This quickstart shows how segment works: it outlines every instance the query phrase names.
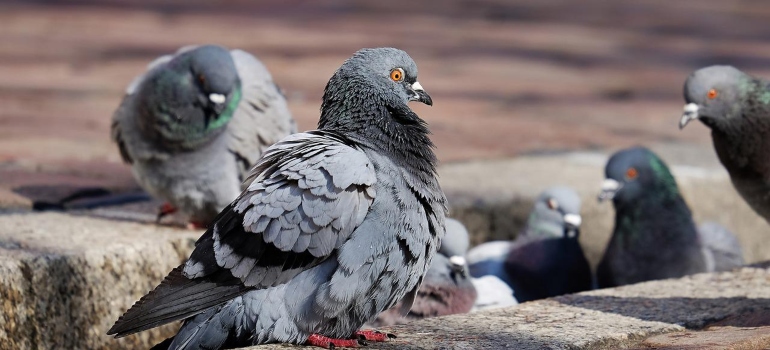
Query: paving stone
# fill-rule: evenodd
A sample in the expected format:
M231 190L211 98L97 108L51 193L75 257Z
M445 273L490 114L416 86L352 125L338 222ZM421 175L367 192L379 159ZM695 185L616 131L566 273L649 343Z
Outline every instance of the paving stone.
M52 213L0 215L0 307L0 349L50 349L55 348L122 349L146 348L174 332L176 325L171 325L137 335L115 340L105 334L108 329L127 308L162 280L169 271L187 257L200 232Z

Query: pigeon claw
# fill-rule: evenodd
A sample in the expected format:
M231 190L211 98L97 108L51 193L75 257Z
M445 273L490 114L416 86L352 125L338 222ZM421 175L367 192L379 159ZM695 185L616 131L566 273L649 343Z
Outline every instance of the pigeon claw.
M306 341L307 345L319 347L328 349L343 348L355 348L367 345L366 342L359 339L339 339L327 337L319 334L311 334Z
M362 330L355 333L360 338L364 340L376 342L383 342L392 339L396 338L396 335L375 330Z

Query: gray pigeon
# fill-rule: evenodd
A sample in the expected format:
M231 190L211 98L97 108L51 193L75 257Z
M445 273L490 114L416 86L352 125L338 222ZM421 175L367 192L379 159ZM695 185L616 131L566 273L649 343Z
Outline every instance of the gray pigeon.
M578 240L581 221L580 210L580 197L570 188L557 186L545 190L537 199L524 230L513 242L496 241L485 243L473 248L468 254L468 262L472 276L477 277L489 275L497 276L512 288L516 299L521 302L534 300L592 289L592 277L590 268Z
M132 172L139 185L153 196L167 202L160 215L179 209L195 226L205 226L242 191L241 183L266 148L289 134L296 132L296 126L287 107L285 100L266 68L253 56L241 50L226 51L223 47L208 45L182 48L174 55L162 56L151 63L146 73L136 78L129 86L121 104L114 114L112 124L112 138L117 144L124 161L132 165Z
M684 86L684 97L686 104L679 125L682 129L692 120L697 119L710 128L713 142L718 158L729 173L732 182L737 191L756 213L770 222L770 82L750 76L731 66L711 66L694 71L687 79Z
M463 312L511 306L518 304L517 300L513 297L513 290L504 282L495 276L488 275L477 278L468 276L474 288L476 297L473 306L469 311L462 308ZM450 218L446 218L446 233L438 252L443 255L448 257L454 266L464 266L465 271L469 271L466 258L470 244L470 236L465 226L460 221ZM465 287L465 294L471 294L471 288Z
M690 210L681 195L675 180L665 163L651 151L640 146L616 152L608 162L605 169L606 179L603 184L600 199L612 199L616 210L615 229L597 270L597 281L600 288L611 287L658 279L673 278L701 272L714 271L716 260L720 259L720 269L728 269L734 266L725 266L725 259L718 258L719 250L732 250L728 247L721 249L709 248L706 244L735 243L734 239L724 239L725 232L707 233L702 237L696 229ZM706 261L710 253L711 265Z
M325 88L318 130L291 135L266 150L248 178L249 187L215 219L212 225L198 241L189 261L173 270L163 282L126 312L107 333L124 336L177 320L186 320L175 337L161 344L162 349L216 349L276 342L342 347L358 345L359 336L370 340L385 340L388 336L374 331L358 331L363 324L403 299L402 315L408 311L445 232L446 199L436 178L436 159L426 123L406 105L413 100L432 105L432 100L417 81L417 64L403 51L392 48L360 49L335 72Z

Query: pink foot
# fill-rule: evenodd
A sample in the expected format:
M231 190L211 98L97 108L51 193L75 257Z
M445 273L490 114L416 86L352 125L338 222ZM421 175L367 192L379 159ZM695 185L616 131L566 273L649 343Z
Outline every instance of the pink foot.
M397 337L394 334L381 332L376 330L361 330L356 332L356 335L364 340L368 341L379 342L383 342Z
M307 339L306 344L310 345L329 349L333 349L337 347L350 348L356 348L363 344L359 343L359 339L338 339L326 337L318 334L313 334Z
M192 230L205 229L209 228L204 224L200 222L195 221L191 221L187 223L186 228Z

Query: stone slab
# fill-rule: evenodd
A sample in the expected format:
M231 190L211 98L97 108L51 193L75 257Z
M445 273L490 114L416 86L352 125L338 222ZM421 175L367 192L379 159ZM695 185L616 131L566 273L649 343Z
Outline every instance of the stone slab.
M171 325L137 335L115 340L105 334L118 317L139 298L157 285L169 271L188 256L200 232L53 213L0 215L0 349L42 349L65 348L102 349L127 349L146 348L174 332L176 325Z
M599 290L526 303L509 308L420 320L409 324L381 329L397 334L398 338L385 343L369 344L368 349L570 349L598 350L640 347L648 337L663 334L679 335L690 334L690 329L700 329L722 320L738 320L743 315L755 313L770 314L770 268L746 267L731 272L695 275L677 279L654 281L610 289ZM737 327L723 323L718 329L744 332L742 340L745 344L763 344L767 336L765 331L770 324L759 324L754 327ZM291 349L314 349L309 347L282 345L251 346L248 350ZM713 341L702 337L702 341L693 341L694 347L683 349L703 349ZM762 349L762 347L748 347L740 349Z

